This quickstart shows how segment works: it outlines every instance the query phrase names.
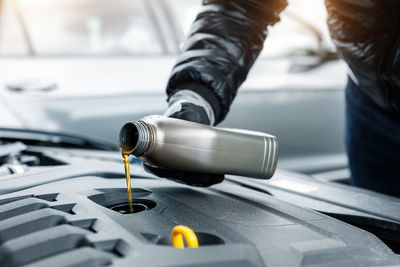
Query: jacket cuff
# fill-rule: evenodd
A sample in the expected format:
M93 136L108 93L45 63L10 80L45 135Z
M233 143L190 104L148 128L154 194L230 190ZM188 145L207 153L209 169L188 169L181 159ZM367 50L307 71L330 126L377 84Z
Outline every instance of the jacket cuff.
M220 102L218 98L208 87L203 85L199 83L183 83L185 84L180 84L176 89L169 93L168 98L168 102L170 97L171 96L175 93L180 90L189 90L193 91L198 94L202 97L207 101L208 101L213 109L215 116L215 124L219 123L221 120L221 107Z

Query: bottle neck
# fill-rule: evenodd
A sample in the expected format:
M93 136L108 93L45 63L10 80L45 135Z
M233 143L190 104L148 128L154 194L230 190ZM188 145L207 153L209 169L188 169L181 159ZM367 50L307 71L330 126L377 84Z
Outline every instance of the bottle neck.
M137 121L131 122L125 124L121 129L119 137L119 141L121 149L123 154L132 154L137 157L138 157L144 154L148 148L150 144L150 131L149 126L145 123L141 121Z
M150 132L148 127L145 123L140 121L135 121L137 122L133 122L134 126L136 127L138 136L138 140L136 145L133 150L132 153L134 156L138 157L144 154L148 148L150 144Z

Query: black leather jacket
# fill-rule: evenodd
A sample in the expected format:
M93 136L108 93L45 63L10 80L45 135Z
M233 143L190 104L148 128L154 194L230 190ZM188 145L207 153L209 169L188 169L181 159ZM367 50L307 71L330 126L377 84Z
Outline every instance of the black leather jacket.
M239 87L245 79L249 70L262 49L267 33L267 27L279 21L279 14L287 5L286 0L204 0L202 10L191 27L190 34L184 45L184 51L179 57L171 75L167 88L168 96L180 89L191 89L199 93L210 102L216 113L217 122L223 120L226 115ZM340 55L348 64L364 92L379 105L389 110L400 111L400 0L325 0L328 12L328 24L332 38Z

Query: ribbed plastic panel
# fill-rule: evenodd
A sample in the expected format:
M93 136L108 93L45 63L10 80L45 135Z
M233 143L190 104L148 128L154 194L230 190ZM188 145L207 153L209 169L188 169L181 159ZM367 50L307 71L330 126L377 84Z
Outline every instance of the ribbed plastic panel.
M74 211L75 203L66 203L57 201L58 194L47 194L45 195L27 195L0 200L0 266L92 266L107 265L111 264L113 259L117 257L122 257L121 253L113 248L121 241L117 239L109 240L98 240L94 242L90 240L91 236L100 234L92 228L98 219L86 218L78 214ZM102 246L98 244L107 244L107 246Z

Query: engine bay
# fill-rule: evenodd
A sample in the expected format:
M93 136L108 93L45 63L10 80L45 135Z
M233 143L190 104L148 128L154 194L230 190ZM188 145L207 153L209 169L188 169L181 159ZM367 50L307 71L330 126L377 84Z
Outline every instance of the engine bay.
M342 185L331 185L292 173L279 170L270 181L256 180L243 177L227 176L223 183L207 188L191 187L156 177L145 172L137 159L131 157L132 181L132 193L135 212L129 215L126 211L128 202L121 156L119 152L65 148L17 145L13 158L24 168L25 172L4 174L0 175L0 266L124 266L131 264L141 266L352 266L399 265L400 203L398 199ZM171 244L171 230L177 225L189 226L196 233L199 243L199 248L176 249ZM284 186L289 180L292 186L300 183L307 189ZM36 157L35 164L22 160L26 156ZM365 204L367 198L373 201Z

